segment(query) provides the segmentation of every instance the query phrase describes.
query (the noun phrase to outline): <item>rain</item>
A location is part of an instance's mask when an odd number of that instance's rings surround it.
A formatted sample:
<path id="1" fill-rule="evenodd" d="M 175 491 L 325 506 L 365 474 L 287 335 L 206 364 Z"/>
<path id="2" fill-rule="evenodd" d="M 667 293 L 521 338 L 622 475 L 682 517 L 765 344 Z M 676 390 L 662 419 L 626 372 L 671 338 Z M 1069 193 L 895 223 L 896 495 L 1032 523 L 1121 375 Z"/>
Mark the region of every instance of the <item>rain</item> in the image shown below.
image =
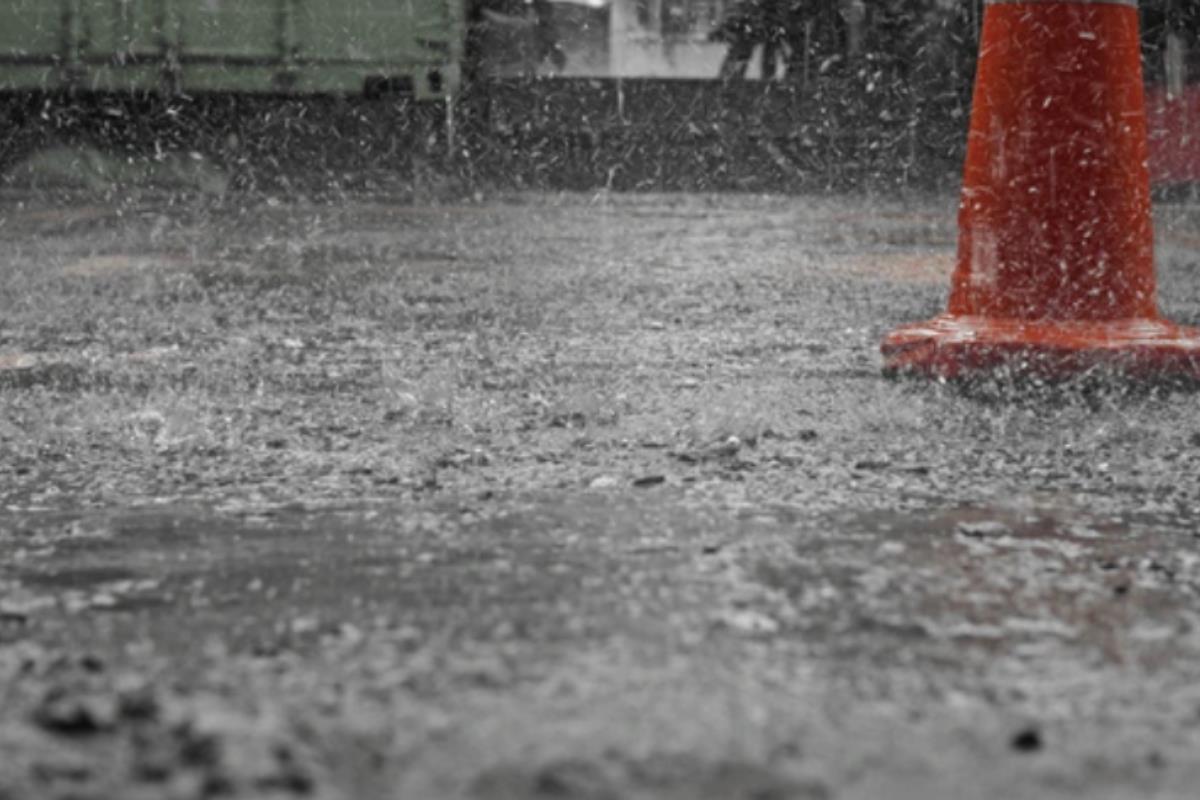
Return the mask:
<path id="1" fill-rule="evenodd" d="M 1200 480 L 1200 5 L 1172 0 L 7 0 L 0 20 L 0 799 L 277 797 L 508 800 L 1194 797 L 1200 768 Z"/>

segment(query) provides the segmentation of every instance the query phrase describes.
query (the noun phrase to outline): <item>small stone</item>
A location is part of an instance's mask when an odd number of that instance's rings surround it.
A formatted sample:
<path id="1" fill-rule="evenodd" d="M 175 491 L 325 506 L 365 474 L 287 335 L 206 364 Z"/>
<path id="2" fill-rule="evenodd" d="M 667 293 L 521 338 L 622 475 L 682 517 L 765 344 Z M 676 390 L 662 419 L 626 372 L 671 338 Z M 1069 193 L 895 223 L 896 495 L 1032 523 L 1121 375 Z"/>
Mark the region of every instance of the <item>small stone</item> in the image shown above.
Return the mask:
<path id="1" fill-rule="evenodd" d="M 116 696 L 80 693 L 58 688 L 51 688 L 33 712 L 33 721 L 44 730 L 63 735 L 88 735 L 113 729 L 118 716 Z"/>
<path id="2" fill-rule="evenodd" d="M 1042 734 L 1038 728 L 1032 726 L 1028 726 L 1016 732 L 1012 737 L 1010 741 L 1010 745 L 1013 750 L 1019 753 L 1032 753 L 1037 752 L 1043 749 L 1044 745 Z"/>
<path id="3" fill-rule="evenodd" d="M 764 613 L 750 609 L 737 609 L 721 613 L 717 620 L 720 624 L 736 632 L 746 635 L 756 636 L 763 635 L 771 635 L 779 632 L 780 626 L 778 621 Z"/>
<path id="4" fill-rule="evenodd" d="M 610 475 L 603 475 L 595 478 L 589 483 L 589 488 L 594 489 L 606 489 L 615 487 L 619 485 L 618 479 Z"/>
<path id="5" fill-rule="evenodd" d="M 1067 533 L 1074 538 L 1083 539 L 1098 539 L 1103 538 L 1103 534 L 1092 527 L 1083 523 L 1075 523 L 1067 527 Z"/>
<path id="6" fill-rule="evenodd" d="M 972 522 L 960 522 L 956 527 L 956 532 L 963 536 L 980 539 L 1003 537 L 1011 533 L 1008 526 L 997 520 L 983 520 Z"/>
<path id="7" fill-rule="evenodd" d="M 103 591 L 92 594 L 88 600 L 88 607 L 96 609 L 110 609 L 114 608 L 119 604 L 117 599 L 112 593 Z"/>
<path id="8" fill-rule="evenodd" d="M 632 485 L 637 488 L 644 488 L 656 486 L 665 483 L 666 479 L 665 475 L 646 475 L 633 480 Z"/>
<path id="9" fill-rule="evenodd" d="M 116 692 L 117 711 L 121 719 L 135 721 L 153 720 L 159 717 L 161 710 L 160 700 L 152 685 L 135 676 L 130 675 L 122 678 Z"/>

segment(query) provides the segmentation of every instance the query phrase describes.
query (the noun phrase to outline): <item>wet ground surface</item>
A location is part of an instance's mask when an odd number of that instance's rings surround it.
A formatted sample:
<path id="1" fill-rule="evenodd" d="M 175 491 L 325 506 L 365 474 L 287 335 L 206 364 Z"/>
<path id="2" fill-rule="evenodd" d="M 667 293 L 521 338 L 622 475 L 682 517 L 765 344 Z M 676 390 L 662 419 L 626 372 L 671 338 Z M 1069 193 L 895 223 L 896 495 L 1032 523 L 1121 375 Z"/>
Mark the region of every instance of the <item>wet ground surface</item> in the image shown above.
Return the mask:
<path id="1" fill-rule="evenodd" d="M 953 254 L 953 203 L 941 198 L 517 195 L 412 205 L 368 195 L 321 203 L 259 196 L 64 198 L 14 192 L 4 198 L 0 239 L 7 250 L 0 337 L 0 797 L 840 798 L 1193 796 L 1197 778 L 1200 551 L 1196 523 L 1200 437 L 1195 395 L 1113 387 L 997 395 L 881 379 L 876 345 L 886 329 L 940 310 Z M 1200 321 L 1198 212 L 1179 203 L 1157 210 L 1163 309 L 1180 322 Z"/>

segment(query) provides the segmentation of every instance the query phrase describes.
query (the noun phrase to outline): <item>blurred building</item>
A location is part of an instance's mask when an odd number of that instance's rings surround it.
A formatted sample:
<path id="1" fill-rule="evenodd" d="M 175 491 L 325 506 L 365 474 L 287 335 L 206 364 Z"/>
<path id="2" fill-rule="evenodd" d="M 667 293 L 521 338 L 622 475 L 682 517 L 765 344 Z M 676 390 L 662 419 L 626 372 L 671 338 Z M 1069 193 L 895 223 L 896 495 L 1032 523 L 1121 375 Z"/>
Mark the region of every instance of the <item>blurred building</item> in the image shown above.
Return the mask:
<path id="1" fill-rule="evenodd" d="M 469 15 L 481 69 L 486 75 L 559 74 L 570 76 L 620 77 L 672 77 L 715 78 L 726 50 L 723 44 L 709 41 L 709 33 L 719 24 L 732 0 L 541 0 L 537 5 L 531 0 L 476 0 Z M 551 29 L 564 57 L 560 65 L 546 57 L 545 43 L 539 40 L 539 33 Z"/>
<path id="2" fill-rule="evenodd" d="M 894 79 L 904 80 L 914 76 L 921 67 L 952 56 L 958 61 L 973 57 L 977 40 L 973 33 L 982 14 L 982 0 L 698 0 L 610 0 L 608 75 L 709 78 L 736 73 L 747 80 L 778 79 L 803 83 L 829 71 L 864 61 L 888 65 Z M 746 63 L 734 71 L 724 63 L 732 53 Z M 748 38 L 738 40 L 739 30 Z M 944 73 L 944 63 L 935 67 Z"/>
<path id="3" fill-rule="evenodd" d="M 485 75 L 558 74 L 571 76 L 712 78 L 729 76 L 727 57 L 733 54 L 745 62 L 737 71 L 738 78 L 804 81 L 851 64 L 872 63 L 888 70 L 892 79 L 905 81 L 921 70 L 946 74 L 944 60 L 973 61 L 984 0 L 612 0 L 471 0 L 469 18 Z"/>
<path id="4" fill-rule="evenodd" d="M 726 50 L 726 44 L 709 41 L 709 35 L 720 23 L 730 2 L 726 0 L 612 0 L 609 70 L 613 76 L 638 76 L 712 78 L 717 76 Z"/>
<path id="5" fill-rule="evenodd" d="M 810 61 L 808 68 L 812 71 L 833 54 L 860 50 L 867 37 L 868 7 L 866 0 L 609 0 L 607 63 L 602 74 L 626 77 L 718 78 L 731 45 L 730 39 L 714 40 L 713 35 L 731 16 L 748 11 L 771 17 L 776 10 L 802 5 L 809 23 L 807 29 L 790 30 L 791 44 L 778 50 L 779 60 L 763 58 L 768 42 L 755 42 L 745 77 L 749 79 L 782 78 L 790 65 Z M 799 66 L 791 71 L 803 72 Z"/>

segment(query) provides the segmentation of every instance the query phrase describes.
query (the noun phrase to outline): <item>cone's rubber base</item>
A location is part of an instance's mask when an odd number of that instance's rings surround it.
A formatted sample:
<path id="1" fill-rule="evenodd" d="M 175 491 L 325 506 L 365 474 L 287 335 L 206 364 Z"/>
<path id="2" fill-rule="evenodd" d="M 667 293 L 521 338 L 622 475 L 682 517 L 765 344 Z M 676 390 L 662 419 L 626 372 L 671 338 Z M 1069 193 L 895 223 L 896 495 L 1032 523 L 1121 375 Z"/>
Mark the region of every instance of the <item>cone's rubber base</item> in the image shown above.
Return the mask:
<path id="1" fill-rule="evenodd" d="M 1180 326 L 1158 319 L 1132 319 L 1113 321 L 1034 321 L 945 314 L 928 321 L 904 326 L 887 335 L 881 347 L 885 374 L 892 377 L 910 375 L 950 380 L 967 380 L 994 377 L 1031 378 L 1050 381 L 1062 381 L 1087 375 L 1105 374 L 1155 382 L 1200 386 L 1200 329 Z"/>

